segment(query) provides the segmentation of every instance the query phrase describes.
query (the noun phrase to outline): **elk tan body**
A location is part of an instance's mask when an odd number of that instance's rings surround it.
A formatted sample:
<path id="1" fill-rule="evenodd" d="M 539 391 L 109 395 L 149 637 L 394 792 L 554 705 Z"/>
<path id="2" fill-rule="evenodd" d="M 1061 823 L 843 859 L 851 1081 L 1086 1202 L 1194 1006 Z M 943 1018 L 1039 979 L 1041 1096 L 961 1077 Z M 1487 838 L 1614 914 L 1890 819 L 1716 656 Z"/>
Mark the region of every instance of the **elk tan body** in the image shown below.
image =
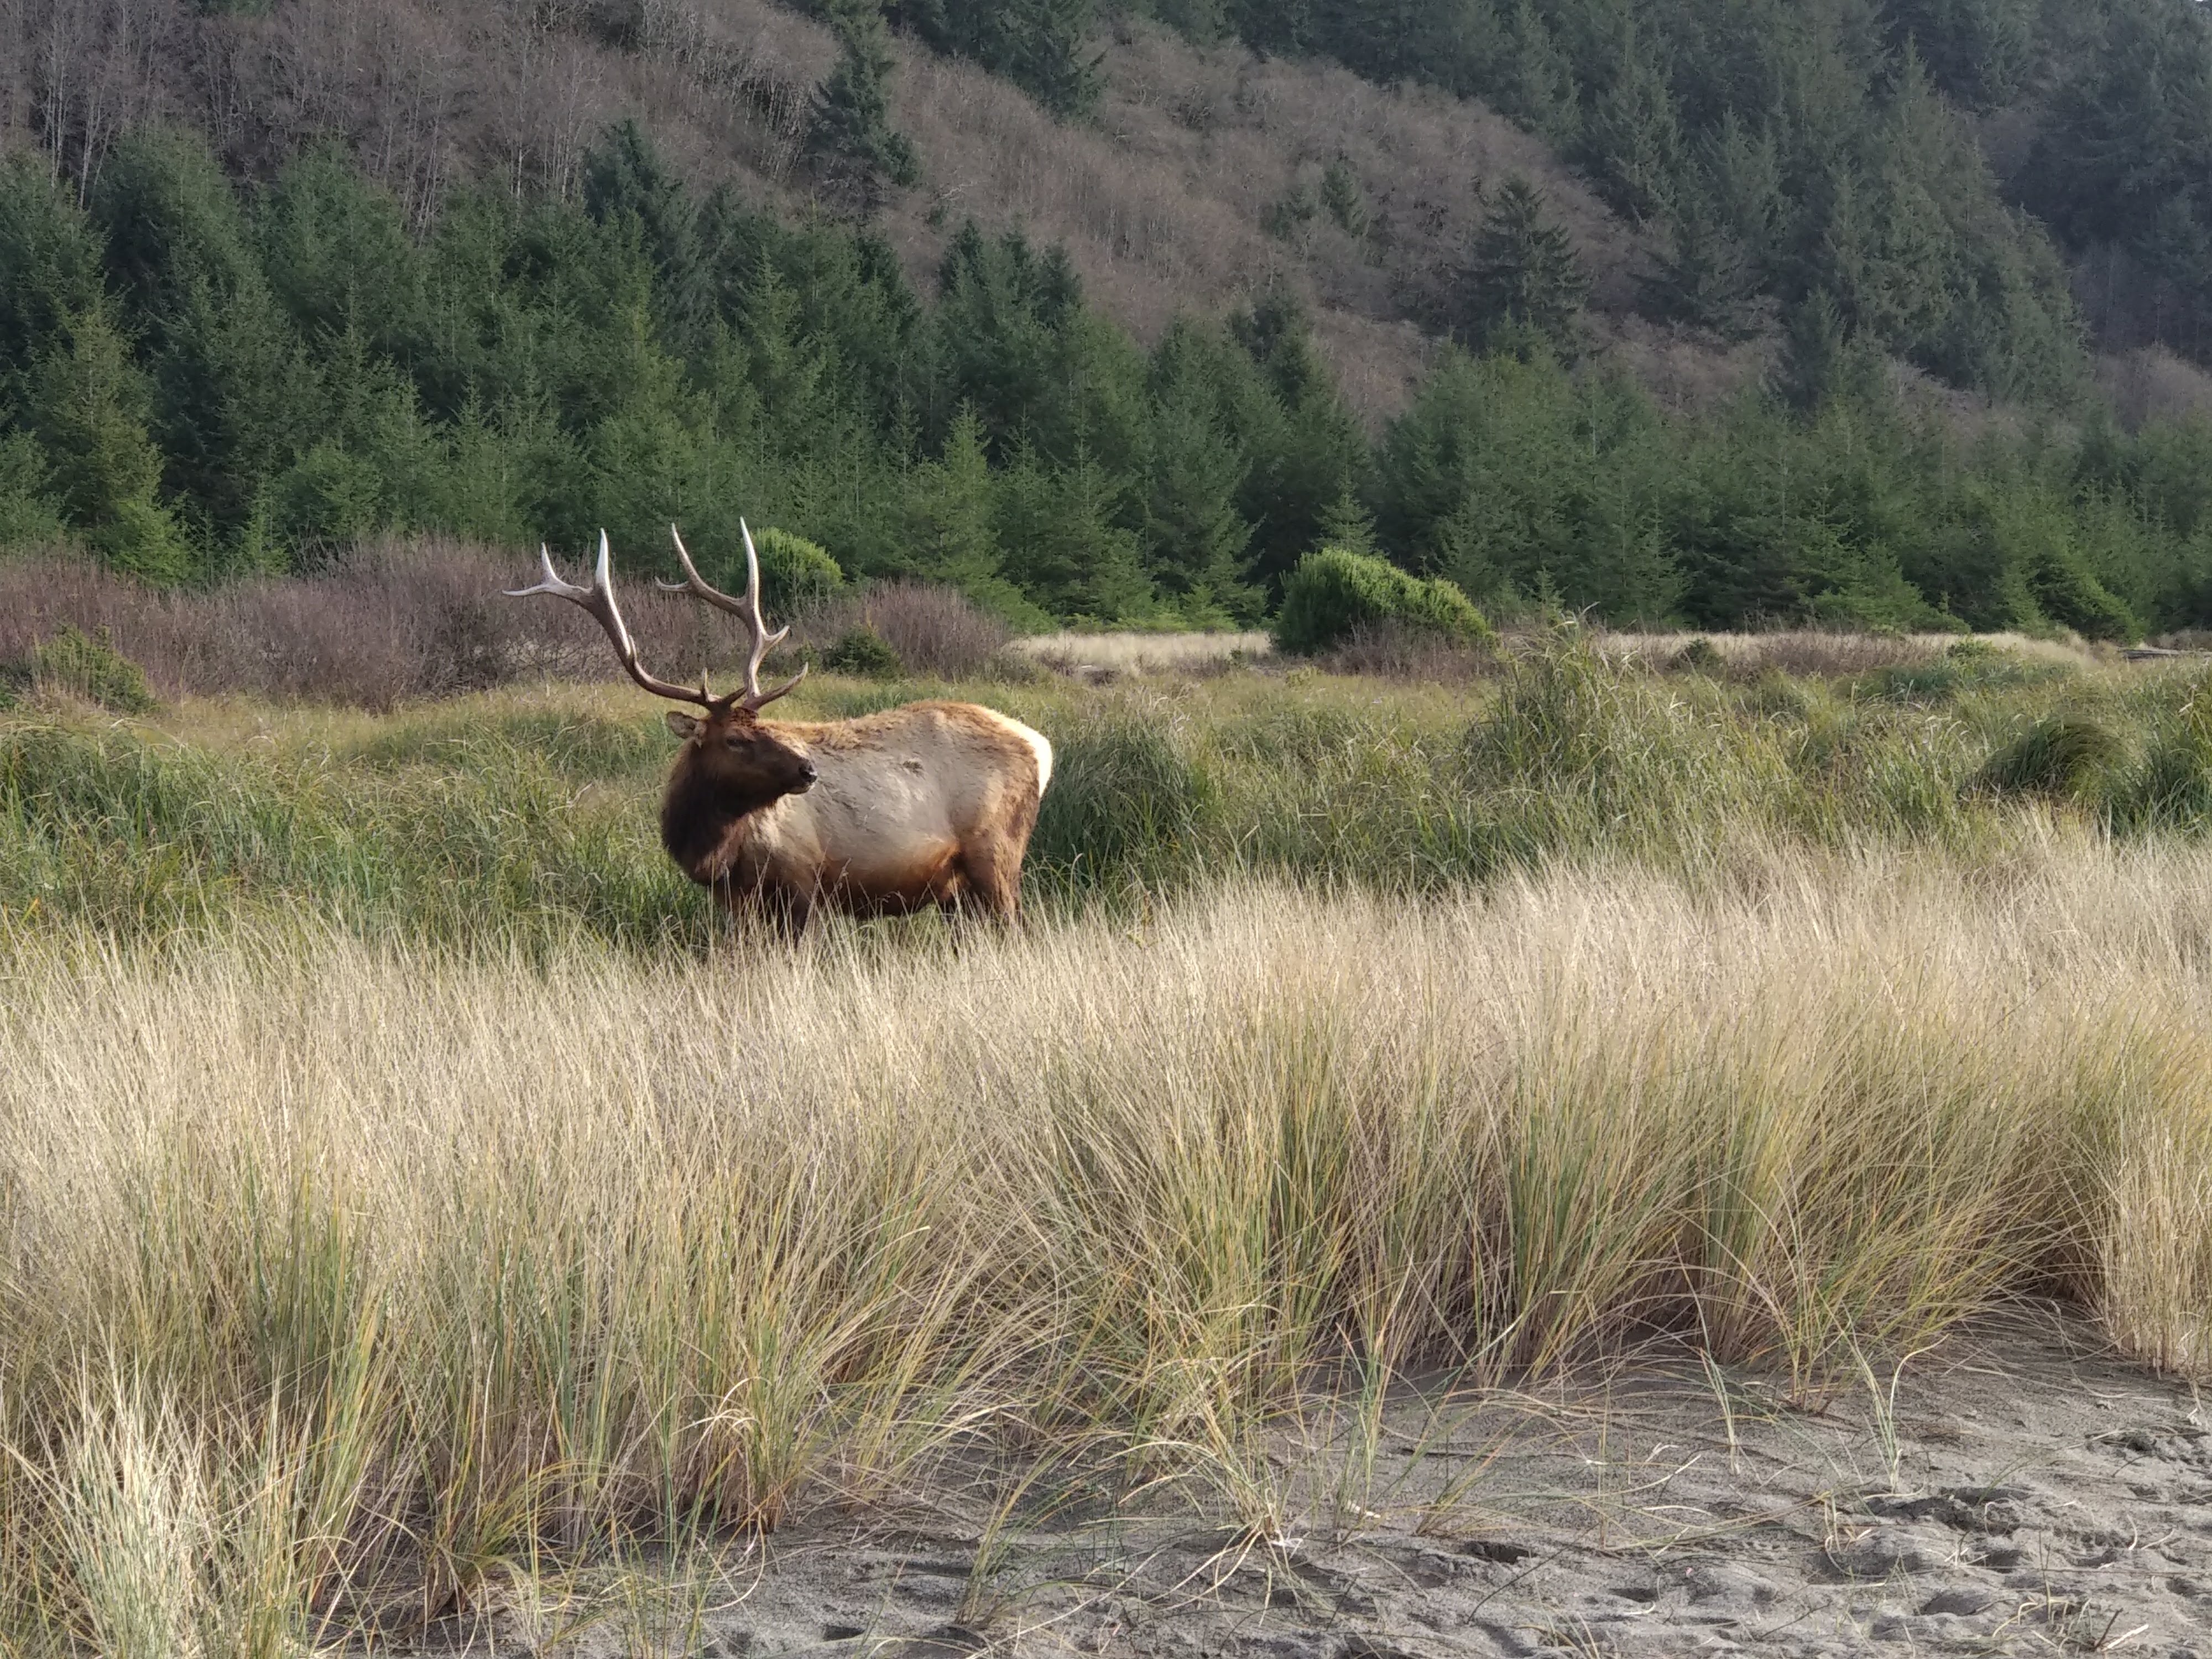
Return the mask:
<path id="1" fill-rule="evenodd" d="M 666 721 L 684 743 L 663 797 L 662 843 L 674 861 L 732 910 L 750 904 L 795 933 L 821 905 L 864 917 L 969 907 L 1010 922 L 1018 916 L 1020 868 L 1053 765 L 1049 742 L 1028 726 L 980 705 L 928 701 L 854 720 L 825 722 L 763 721 L 758 709 L 795 687 L 804 672 L 771 693 L 758 689 L 760 660 L 784 633 L 769 634 L 760 616 L 757 556 L 743 524 L 749 584 L 742 600 L 717 592 L 700 579 L 678 535 L 675 541 L 688 580 L 672 585 L 741 617 L 752 636 L 744 690 L 719 697 L 657 679 L 644 670 L 613 597 L 605 534 L 590 589 L 562 582 L 544 553 L 544 580 L 520 594 L 549 593 L 575 602 L 601 622 L 630 677 L 655 695 L 700 706 L 700 716 L 671 709 Z"/>
<path id="2" fill-rule="evenodd" d="M 969 905 L 1006 918 L 1018 914 L 1020 867 L 1051 767 L 1050 744 L 1030 727 L 978 705 L 927 701 L 857 720 L 819 723 L 755 721 L 755 730 L 814 768 L 814 778 L 800 790 L 780 790 L 769 769 L 749 757 L 725 761 L 730 745 L 712 723 L 672 711 L 670 722 L 686 739 L 664 798 L 661 833 L 671 858 L 727 905 L 751 900 L 799 927 L 818 902 L 856 915 L 878 915 Z"/>

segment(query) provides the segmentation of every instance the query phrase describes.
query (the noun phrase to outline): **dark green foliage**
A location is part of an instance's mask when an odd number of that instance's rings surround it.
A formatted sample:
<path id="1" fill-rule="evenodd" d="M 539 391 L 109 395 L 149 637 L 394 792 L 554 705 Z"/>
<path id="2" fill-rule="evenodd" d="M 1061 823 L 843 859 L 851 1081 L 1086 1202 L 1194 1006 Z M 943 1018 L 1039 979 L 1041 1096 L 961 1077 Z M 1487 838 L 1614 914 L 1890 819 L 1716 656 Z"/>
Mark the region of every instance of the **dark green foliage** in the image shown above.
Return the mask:
<path id="1" fill-rule="evenodd" d="M 823 650 L 821 659 L 823 668 L 837 672 L 872 678 L 895 678 L 905 671 L 896 651 L 872 626 L 865 624 L 845 632 Z"/>
<path id="2" fill-rule="evenodd" d="M 845 586 L 844 572 L 834 558 L 819 544 L 788 531 L 767 526 L 752 532 L 761 572 L 763 604 L 771 612 L 783 612 L 825 598 Z"/>
<path id="3" fill-rule="evenodd" d="M 2191 0 L 2094 0 L 2084 9 L 2083 28 L 2054 64 L 2057 83 L 2021 180 L 2029 204 L 2077 248 L 2102 250 L 2107 270 L 2116 252 L 2130 254 L 2149 280 L 2131 318 L 2111 316 L 2107 324 L 2171 344 L 2201 362 L 2212 361 L 2212 279 L 2208 279 L 2207 246 L 2212 243 L 2212 15 Z"/>
<path id="4" fill-rule="evenodd" d="M 1759 319 L 1759 275 L 1753 258 L 1738 235 L 1701 201 L 1694 199 L 1679 211 L 1668 228 L 1668 244 L 1653 270 L 1639 276 L 1647 308 L 1660 319 L 1707 328 L 1728 338 L 1740 338 L 1754 330 Z"/>
<path id="5" fill-rule="evenodd" d="M 39 642 L 19 661 L 0 663 L 0 704 L 4 704 L 13 694 L 40 688 L 59 690 L 122 714 L 145 714 L 158 707 L 143 669 L 116 649 L 105 625 L 90 636 L 70 626 Z"/>
<path id="6" fill-rule="evenodd" d="M 190 553 L 172 517 L 157 498 L 162 457 L 149 438 L 144 417 L 148 395 L 143 380 L 103 304 L 64 318 L 45 340 L 27 378 L 22 410 L 46 458 L 52 494 L 70 526 L 82 531 L 101 555 L 122 569 L 159 579 L 178 579 L 189 572 Z"/>
<path id="7" fill-rule="evenodd" d="M 1459 328 L 1475 343 L 1515 346 L 1532 338 L 1557 349 L 1571 349 L 1576 342 L 1576 324 L 1589 289 L 1588 277 L 1565 231 L 1548 219 L 1542 193 L 1517 175 L 1506 180 L 1471 244 L 1462 287 Z"/>
<path id="8" fill-rule="evenodd" d="M 1626 218 L 1666 225 L 1670 243 L 1651 277 L 1649 304 L 1657 315 L 1735 333 L 1826 289 L 1850 333 L 1954 383 L 2008 397 L 2061 402 L 2076 394 L 2085 371 L 2067 284 L 2040 228 L 2014 215 L 1961 109 L 2019 111 L 2051 75 L 2087 112 L 2045 135 L 2054 185 L 2073 198 L 2091 179 L 2126 178 L 2128 193 L 2199 200 L 2209 173 L 2195 145 L 2198 48 L 2205 9 L 2188 0 L 2086 0 L 2079 8 L 2024 0 L 1240 0 L 1220 15 L 1253 48 L 1329 56 L 1385 84 L 1411 78 L 1486 100 L 1553 143 Z M 1510 343 L 1488 319 L 1554 339 L 1570 279 L 1521 286 L 1547 261 L 1532 258 L 1525 229 L 1472 262 L 1470 295 L 1452 320 L 1467 338 Z M 2192 225 L 2173 211 L 2157 265 L 2178 303 L 2196 230 L 2212 217 L 2195 210 Z M 2206 301 L 2191 301 L 2188 327 L 2200 334 Z M 1188 26 L 1195 39 L 1215 26 L 1211 10 Z"/>
<path id="9" fill-rule="evenodd" d="M 1085 113 L 1095 105 L 1102 86 L 1097 54 L 1088 45 L 1096 16 L 1093 0 L 895 0 L 895 17 L 939 50 L 971 58 L 1028 91 L 1047 108 L 1066 117 Z M 1191 21 L 1204 29 L 1205 9 L 1193 7 L 1188 13 Z"/>
<path id="10" fill-rule="evenodd" d="M 2112 733 L 2100 722 L 2082 716 L 2053 714 L 2033 721 L 1991 756 L 1980 777 L 1984 787 L 2001 793 L 2067 799 L 2084 796 L 2097 787 L 2121 757 L 2121 745 Z"/>
<path id="11" fill-rule="evenodd" d="M 1459 589 L 1447 580 L 1413 577 L 1380 557 L 1327 546 L 1302 561 L 1291 575 L 1275 629 L 1277 648 L 1292 654 L 1311 655 L 1343 642 L 1362 626 L 1394 625 L 1434 632 L 1458 644 L 1490 643 L 1495 637 L 1486 620 Z"/>
<path id="12" fill-rule="evenodd" d="M 813 96 L 805 146 L 831 189 L 863 212 L 873 212 L 890 189 L 909 187 L 920 180 L 919 163 L 910 141 L 890 126 L 885 85 L 895 65 L 878 0 L 840 0 L 828 9 L 842 46 L 839 63 Z"/>

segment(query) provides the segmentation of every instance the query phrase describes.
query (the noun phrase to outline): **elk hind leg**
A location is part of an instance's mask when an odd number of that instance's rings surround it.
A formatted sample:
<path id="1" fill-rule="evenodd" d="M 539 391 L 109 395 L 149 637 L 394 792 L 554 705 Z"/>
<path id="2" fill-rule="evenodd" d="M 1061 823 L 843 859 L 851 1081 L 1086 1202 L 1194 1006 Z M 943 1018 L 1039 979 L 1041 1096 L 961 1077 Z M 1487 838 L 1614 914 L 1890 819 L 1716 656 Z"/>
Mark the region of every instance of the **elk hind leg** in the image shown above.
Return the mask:
<path id="1" fill-rule="evenodd" d="M 980 912 L 1004 926 L 1017 926 L 1020 921 L 1020 881 L 1022 851 L 996 836 L 985 836 L 963 847 L 961 857 L 969 902 Z"/>

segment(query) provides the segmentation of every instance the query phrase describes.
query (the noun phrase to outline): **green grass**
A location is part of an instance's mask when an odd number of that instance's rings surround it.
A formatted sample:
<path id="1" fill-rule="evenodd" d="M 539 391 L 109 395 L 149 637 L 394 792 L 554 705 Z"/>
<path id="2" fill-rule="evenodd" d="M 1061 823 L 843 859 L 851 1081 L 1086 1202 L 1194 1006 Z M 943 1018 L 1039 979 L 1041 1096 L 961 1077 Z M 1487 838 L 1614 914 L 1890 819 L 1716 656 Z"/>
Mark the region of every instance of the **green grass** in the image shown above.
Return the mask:
<path id="1" fill-rule="evenodd" d="M 1932 845 L 1960 855 L 1996 854 L 2056 812 L 2118 834 L 2196 832 L 2212 799 L 2212 745 L 2195 710 L 2201 678 L 2172 666 L 2063 672 L 1984 650 L 1901 697 L 1891 674 L 1831 681 L 1617 672 L 1568 637 L 1524 655 L 1502 678 L 1460 691 L 1332 678 L 1305 670 L 1079 690 L 1060 684 L 960 687 L 827 679 L 793 699 L 800 716 L 855 715 L 927 695 L 970 696 L 1030 721 L 1054 739 L 1058 762 L 1031 847 L 1027 883 L 1032 905 L 1131 899 L 1236 871 L 1407 891 L 1437 890 L 1564 860 L 1632 858 L 1688 871 L 1722 866 L 1745 846 Z M 647 951 L 713 933 L 711 908 L 659 852 L 653 808 L 672 750 L 653 705 L 624 689 L 550 687 L 416 708 L 382 720 L 330 711 L 197 703 L 141 720 L 33 708 L 0 717 L 0 916 L 68 919 L 132 935 L 218 925 L 245 913 L 307 910 L 368 936 L 552 942 L 579 933 Z"/>

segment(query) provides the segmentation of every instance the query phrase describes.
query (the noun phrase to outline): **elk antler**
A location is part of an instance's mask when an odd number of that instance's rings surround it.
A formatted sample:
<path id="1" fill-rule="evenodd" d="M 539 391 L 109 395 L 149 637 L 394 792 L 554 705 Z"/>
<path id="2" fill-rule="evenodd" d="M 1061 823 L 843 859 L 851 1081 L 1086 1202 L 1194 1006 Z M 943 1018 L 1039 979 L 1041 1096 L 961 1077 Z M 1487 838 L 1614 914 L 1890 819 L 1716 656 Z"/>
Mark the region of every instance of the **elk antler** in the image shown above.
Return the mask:
<path id="1" fill-rule="evenodd" d="M 746 556 L 748 582 L 743 599 L 733 599 L 708 585 L 697 572 L 674 524 L 671 533 L 687 580 L 681 583 L 659 582 L 665 591 L 686 592 L 708 604 L 739 617 L 747 626 L 751 642 L 741 707 L 756 711 L 793 690 L 806 675 L 805 664 L 792 678 L 771 692 L 760 691 L 757 673 L 768 650 L 787 637 L 789 627 L 768 633 L 760 605 L 760 574 L 757 555 L 749 530 L 741 518 L 740 529 Z"/>
<path id="2" fill-rule="evenodd" d="M 602 529 L 592 586 L 580 588 L 562 580 L 553 568 L 548 550 L 541 544 L 542 581 L 520 590 L 502 590 L 508 598 L 549 594 L 571 601 L 593 617 L 608 634 L 623 668 L 642 689 L 661 697 L 699 704 L 712 712 L 729 706 L 739 696 L 735 691 L 717 698 L 710 694 L 703 674 L 696 690 L 663 681 L 650 674 L 639 663 L 636 647 L 621 615 L 613 592 L 610 568 L 611 552 L 607 535 Z"/>

